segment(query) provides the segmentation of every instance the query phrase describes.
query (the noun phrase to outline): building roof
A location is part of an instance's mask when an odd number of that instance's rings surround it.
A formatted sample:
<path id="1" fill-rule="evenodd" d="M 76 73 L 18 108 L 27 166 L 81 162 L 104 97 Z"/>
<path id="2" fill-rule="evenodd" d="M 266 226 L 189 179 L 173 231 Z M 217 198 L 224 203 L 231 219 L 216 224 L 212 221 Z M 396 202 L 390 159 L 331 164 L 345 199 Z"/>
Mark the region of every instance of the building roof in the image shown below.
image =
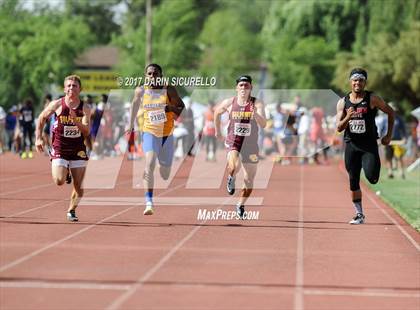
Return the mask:
<path id="1" fill-rule="evenodd" d="M 77 67 L 90 68 L 97 68 L 108 69 L 116 65 L 118 61 L 119 52 L 118 54 L 118 48 L 111 46 L 96 46 L 86 50 L 80 55 L 76 58 L 75 63 Z"/>

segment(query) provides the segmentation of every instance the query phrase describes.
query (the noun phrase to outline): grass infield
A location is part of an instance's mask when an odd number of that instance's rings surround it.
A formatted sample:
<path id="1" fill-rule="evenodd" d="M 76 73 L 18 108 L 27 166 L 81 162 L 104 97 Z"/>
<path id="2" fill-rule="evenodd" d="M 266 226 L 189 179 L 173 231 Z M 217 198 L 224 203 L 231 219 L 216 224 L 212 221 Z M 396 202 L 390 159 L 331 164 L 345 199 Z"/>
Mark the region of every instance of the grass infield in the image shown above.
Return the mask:
<path id="1" fill-rule="evenodd" d="M 406 173 L 406 178 L 402 179 L 398 173 L 394 173 L 394 178 L 392 179 L 388 178 L 387 171 L 384 167 L 381 171 L 381 177 L 378 183 L 374 185 L 370 184 L 364 177 L 364 182 L 385 202 L 398 212 L 406 221 L 418 231 L 420 231 L 420 170 L 416 169 L 410 173 Z"/>

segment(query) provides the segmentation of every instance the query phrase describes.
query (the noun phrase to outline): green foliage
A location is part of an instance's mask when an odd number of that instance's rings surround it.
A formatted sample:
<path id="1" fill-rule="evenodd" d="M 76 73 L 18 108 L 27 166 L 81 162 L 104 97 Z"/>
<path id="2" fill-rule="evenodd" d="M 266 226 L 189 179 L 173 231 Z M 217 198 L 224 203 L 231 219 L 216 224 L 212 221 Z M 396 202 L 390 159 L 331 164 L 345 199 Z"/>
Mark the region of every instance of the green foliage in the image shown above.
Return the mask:
<path id="1" fill-rule="evenodd" d="M 354 38 L 354 25 L 353 21 L 358 15 L 358 11 L 354 10 L 355 2 L 349 1 L 334 1 L 328 2 L 311 0 L 302 2 L 292 1 L 274 1 L 269 15 L 266 19 L 262 33 L 264 44 L 264 58 L 268 63 L 273 74 L 275 87 L 304 88 L 328 88 L 334 72 L 334 64 L 331 60 L 340 49 L 349 49 Z"/>
<path id="2" fill-rule="evenodd" d="M 63 19 L 60 15 L 53 12 L 45 12 L 41 15 L 34 15 L 15 7 L 12 11 L 3 8 L 0 13 L 0 96 L 2 105 L 8 107 L 29 96 L 38 101 L 43 95 L 51 82 L 62 83 L 64 76 L 69 74 L 74 68 L 73 61 L 78 54 L 87 46 L 92 43 L 93 39 L 88 28 L 79 18 Z"/>
<path id="3" fill-rule="evenodd" d="M 267 68 L 271 84 L 265 87 L 292 88 L 330 88 L 344 92 L 348 90 L 348 73 L 351 68 L 357 66 L 365 67 L 369 73 L 368 87 L 388 100 L 395 100 L 409 110 L 419 102 L 420 86 L 419 60 L 420 12 L 419 0 L 392 1 L 372 0 L 266 0 L 153 0 L 153 51 L 152 61 L 162 65 L 167 76 L 179 76 L 196 75 L 217 77 L 218 87 L 232 87 L 234 79 L 238 74 L 248 73 L 254 75 L 263 66 Z M 145 10 L 146 0 L 66 0 L 63 10 L 51 10 L 46 2 L 36 2 L 34 11 L 24 11 L 23 0 L 0 1 L 0 93 L 2 104 L 10 105 L 27 96 L 39 97 L 51 82 L 60 83 L 62 78 L 73 70 L 73 61 L 85 48 L 101 43 L 112 43 L 120 48 L 120 63 L 117 69 L 121 75 L 142 76 L 145 64 Z M 124 3 L 127 9 L 119 26 L 114 19 L 116 5 Z"/>
<path id="4" fill-rule="evenodd" d="M 101 44 L 106 44 L 110 42 L 113 34 L 118 34 L 120 31 L 120 27 L 114 20 L 114 13 L 111 9 L 120 1 L 116 0 L 66 0 L 65 7 L 67 18 L 72 18 L 75 16 L 89 26 L 90 30 L 94 36 L 96 43 Z"/>
<path id="5" fill-rule="evenodd" d="M 217 11 L 210 16 L 205 24 L 199 40 L 200 46 L 203 50 L 200 63 L 200 70 L 205 75 L 218 77 L 218 87 L 231 87 L 236 76 L 248 72 L 252 69 L 258 68 L 258 57 L 260 54 L 260 45 L 258 37 L 250 32 L 245 28 L 244 24 L 240 22 L 240 18 L 231 10 L 228 9 L 223 11 Z"/>
<path id="6" fill-rule="evenodd" d="M 393 100 L 410 103 L 411 107 L 407 107 L 408 110 L 414 108 L 420 100 L 420 75 L 419 71 L 420 63 L 420 51 L 417 44 L 420 40 L 420 22 L 413 22 L 409 29 L 401 31 L 398 38 L 389 33 L 382 33 L 375 36 L 375 39 L 367 44 L 362 52 L 357 54 L 352 54 L 342 53 L 337 56 L 336 70 L 334 82 L 335 86 L 341 89 L 348 89 L 348 73 L 353 67 L 360 66 L 365 67 L 368 71 L 369 76 L 368 81 L 368 88 L 374 90 L 388 101 Z"/>
<path id="7" fill-rule="evenodd" d="M 197 43 L 197 38 L 199 35 L 202 24 L 205 19 L 203 14 L 208 14 L 215 7 L 208 3 L 201 12 L 198 8 L 198 5 L 204 5 L 203 0 L 163 0 L 159 6 L 153 8 L 153 28 L 152 61 L 161 64 L 167 76 L 175 75 L 184 76 L 193 73 L 198 64 L 199 56 L 200 52 Z M 145 63 L 146 29 L 144 17 L 136 30 L 129 25 L 124 26 L 126 31 L 121 37 L 115 38 L 114 43 L 118 45 L 121 49 L 123 54 L 122 61 L 118 68 L 121 74 L 126 75 L 142 75 L 144 70 Z"/>
<path id="8" fill-rule="evenodd" d="M 406 174 L 406 179 L 401 179 L 397 172 L 394 179 L 386 178 L 387 172 L 386 168 L 381 171 L 381 180 L 376 184 L 370 184 L 364 177 L 363 179 L 368 186 L 375 192 L 380 192 L 380 198 L 399 213 L 412 227 L 420 231 L 420 170 L 418 169 Z"/>

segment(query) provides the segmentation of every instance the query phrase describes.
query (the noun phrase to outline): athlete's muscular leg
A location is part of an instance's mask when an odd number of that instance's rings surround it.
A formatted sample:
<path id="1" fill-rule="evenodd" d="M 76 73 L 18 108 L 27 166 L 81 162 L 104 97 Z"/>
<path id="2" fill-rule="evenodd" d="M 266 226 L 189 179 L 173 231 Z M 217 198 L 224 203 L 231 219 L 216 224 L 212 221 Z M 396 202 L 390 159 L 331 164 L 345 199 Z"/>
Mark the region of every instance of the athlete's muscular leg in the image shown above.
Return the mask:
<path id="1" fill-rule="evenodd" d="M 70 168 L 73 179 L 73 188 L 71 196 L 70 203 L 68 211 L 74 210 L 76 209 L 81 198 L 83 197 L 84 191 L 82 187 L 82 183 L 85 175 L 86 168 L 84 167 L 81 167 L 77 168 Z"/>
<path id="2" fill-rule="evenodd" d="M 169 178 L 171 170 L 171 166 L 163 166 L 161 165 L 159 169 L 161 177 L 165 180 L 167 180 Z"/>
<path id="3" fill-rule="evenodd" d="M 367 179 L 371 184 L 375 184 L 378 182 L 380 174 L 380 170 L 381 166 L 379 154 L 377 148 L 374 148 L 372 151 L 366 152 L 362 155 L 362 165 L 365 175 Z"/>
<path id="4" fill-rule="evenodd" d="M 60 186 L 64 184 L 66 179 L 67 173 L 67 167 L 64 166 L 52 165 L 52 177 L 55 184 Z"/>
<path id="5" fill-rule="evenodd" d="M 360 175 L 362 167 L 362 152 L 354 148 L 350 143 L 346 143 L 345 152 L 345 166 L 349 176 L 349 180 L 351 193 L 351 197 L 353 202 L 360 202 L 362 198 L 362 193 L 360 189 Z"/>
<path id="6" fill-rule="evenodd" d="M 144 189 L 147 191 L 153 191 L 154 185 L 154 171 L 156 163 L 156 159 L 157 157 L 155 152 L 151 151 L 145 153 L 145 168 L 143 177 L 143 181 Z"/>
<path id="7" fill-rule="evenodd" d="M 257 164 L 245 163 L 243 164 L 244 180 L 244 185 L 241 191 L 241 194 L 239 199 L 239 203 L 240 205 L 244 205 L 248 198 L 251 194 L 253 189 L 253 185 L 257 169 Z"/>
<path id="8" fill-rule="evenodd" d="M 227 166 L 228 173 L 230 176 L 234 176 L 239 171 L 241 164 L 239 153 L 237 150 L 230 150 L 228 154 L 228 168 Z"/>

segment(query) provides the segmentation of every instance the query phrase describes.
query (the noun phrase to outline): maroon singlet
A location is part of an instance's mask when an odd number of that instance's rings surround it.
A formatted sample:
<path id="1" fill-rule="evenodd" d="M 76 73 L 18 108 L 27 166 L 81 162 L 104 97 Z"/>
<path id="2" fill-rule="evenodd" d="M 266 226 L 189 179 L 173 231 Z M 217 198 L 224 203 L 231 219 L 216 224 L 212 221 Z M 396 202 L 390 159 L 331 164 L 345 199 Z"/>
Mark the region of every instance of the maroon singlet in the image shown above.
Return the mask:
<path id="1" fill-rule="evenodd" d="M 61 100 L 61 113 L 56 116 L 56 120 L 53 125 L 52 134 L 52 142 L 51 159 L 60 158 L 67 160 L 89 160 L 86 151 L 86 147 L 84 143 L 84 138 L 82 134 L 75 124 L 70 116 L 70 108 L 65 103 L 64 96 Z M 83 110 L 83 102 L 81 102 L 75 110 L 77 117 L 81 119 L 84 115 Z"/>
<path id="2" fill-rule="evenodd" d="M 259 129 L 256 121 L 253 115 L 255 108 L 255 97 L 250 97 L 246 105 L 240 106 L 238 103 L 237 97 L 234 97 L 232 103 L 229 115 L 229 123 L 227 132 L 226 143 L 229 150 L 236 150 L 246 157 L 247 160 L 251 155 L 251 162 L 257 156 L 259 151 L 258 146 L 258 131 Z"/>

